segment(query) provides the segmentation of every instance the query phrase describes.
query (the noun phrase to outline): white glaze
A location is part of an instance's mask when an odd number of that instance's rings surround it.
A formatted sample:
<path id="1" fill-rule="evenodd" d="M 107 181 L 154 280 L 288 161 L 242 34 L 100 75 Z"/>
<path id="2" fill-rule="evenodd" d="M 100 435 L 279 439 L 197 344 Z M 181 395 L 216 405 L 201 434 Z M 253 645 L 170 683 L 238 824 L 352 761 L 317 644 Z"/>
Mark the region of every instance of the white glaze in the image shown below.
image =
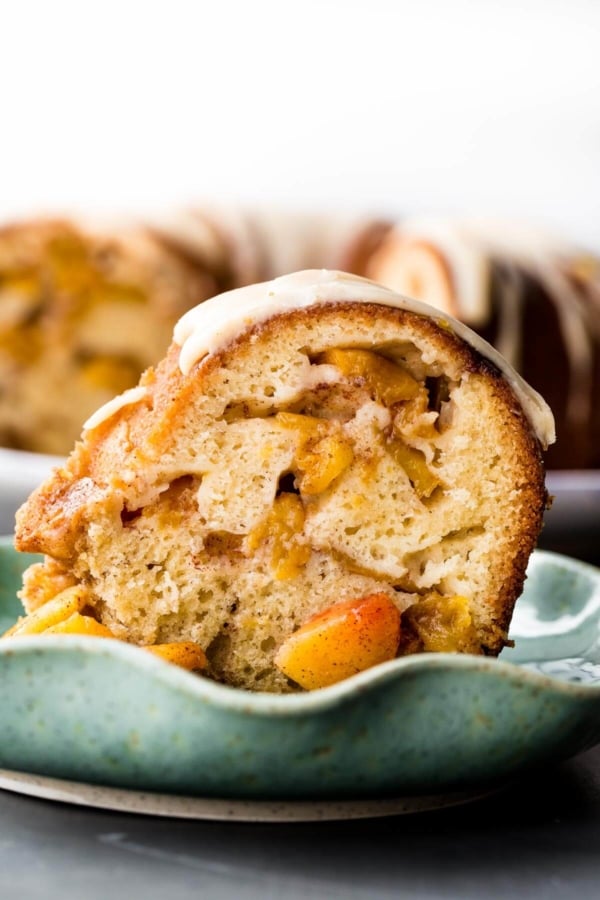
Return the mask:
<path id="1" fill-rule="evenodd" d="M 90 431 L 96 428 L 102 423 L 111 417 L 121 409 L 125 407 L 139 402 L 146 397 L 148 393 L 148 389 L 142 385 L 129 389 L 113 398 L 98 409 L 87 419 L 83 426 L 83 431 Z"/>
<path id="2" fill-rule="evenodd" d="M 319 304 L 344 302 L 373 303 L 402 309 L 431 318 L 452 331 L 500 369 L 523 407 L 535 433 L 544 447 L 555 441 L 554 420 L 551 411 L 541 396 L 528 385 L 495 349 L 465 325 L 422 302 L 410 299 L 365 279 L 339 272 L 324 270 L 307 270 L 278 278 L 274 280 L 221 294 L 187 312 L 178 322 L 174 331 L 174 340 L 181 348 L 179 361 L 182 372 L 187 375 L 198 361 L 222 348 L 246 330 L 278 314 Z"/>

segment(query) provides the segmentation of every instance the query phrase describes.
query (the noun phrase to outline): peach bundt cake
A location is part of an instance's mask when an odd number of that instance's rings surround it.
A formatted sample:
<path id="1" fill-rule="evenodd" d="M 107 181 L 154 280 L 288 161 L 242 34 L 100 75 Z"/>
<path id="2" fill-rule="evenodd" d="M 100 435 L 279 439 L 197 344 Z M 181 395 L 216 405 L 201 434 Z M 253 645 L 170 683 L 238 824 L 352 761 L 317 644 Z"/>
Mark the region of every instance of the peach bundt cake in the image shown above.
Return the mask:
<path id="1" fill-rule="evenodd" d="M 546 498 L 541 450 L 554 440 L 553 417 L 543 400 L 478 336 L 448 316 L 363 279 L 336 272 L 307 271 L 217 296 L 182 316 L 166 358 L 134 387 L 93 414 L 68 462 L 31 496 L 18 514 L 17 549 L 43 553 L 47 558 L 26 572 L 21 599 L 32 614 L 65 589 L 77 593 L 79 610 L 118 638 L 142 645 L 192 640 L 205 651 L 210 676 L 233 686 L 279 692 L 323 686 L 395 655 L 426 651 L 453 651 L 496 655 L 506 643 L 510 620 L 541 525 Z"/>

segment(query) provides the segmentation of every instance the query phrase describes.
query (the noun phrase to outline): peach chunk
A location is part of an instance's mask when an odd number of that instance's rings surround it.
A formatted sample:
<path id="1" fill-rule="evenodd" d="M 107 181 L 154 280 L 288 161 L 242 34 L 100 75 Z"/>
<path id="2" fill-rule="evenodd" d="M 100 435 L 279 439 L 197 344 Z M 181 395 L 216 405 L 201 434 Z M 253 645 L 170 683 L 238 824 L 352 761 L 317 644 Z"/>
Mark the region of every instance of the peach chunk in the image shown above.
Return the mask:
<path id="1" fill-rule="evenodd" d="M 289 678 L 307 690 L 328 686 L 366 669 L 395 657 L 400 637 L 400 613 L 390 598 L 385 593 L 375 593 L 365 597 L 336 604 L 313 616 L 286 640 L 275 655 L 275 664 Z"/>
<path id="2" fill-rule="evenodd" d="M 30 614 L 20 619 L 2 636 L 3 638 L 27 636 L 41 633 L 81 611 L 87 602 L 87 594 L 83 586 L 77 585 L 67 588 Z"/>
<path id="3" fill-rule="evenodd" d="M 296 577 L 310 557 L 310 547 L 303 538 L 303 532 L 305 516 L 303 504 L 298 495 L 284 492 L 277 497 L 269 514 L 263 522 L 249 533 L 247 543 L 249 552 L 254 552 L 266 541 L 271 540 L 271 564 L 276 580 L 283 580 Z"/>
<path id="4" fill-rule="evenodd" d="M 421 385 L 400 365 L 372 351 L 360 349 L 332 349 L 324 352 L 319 358 L 319 362 L 335 366 L 346 376 L 351 379 L 358 378 L 362 379 L 374 393 L 375 398 L 387 406 L 413 398 L 422 390 Z"/>
<path id="5" fill-rule="evenodd" d="M 62 634 L 110 638 L 115 639 L 115 635 L 111 632 L 109 628 L 95 620 L 93 617 L 82 615 L 79 613 L 73 613 L 70 617 L 48 628 L 43 632 L 45 635 Z"/>
<path id="6" fill-rule="evenodd" d="M 205 654 L 202 648 L 194 642 L 189 641 L 185 642 L 176 642 L 152 645 L 148 645 L 142 648 L 165 661 L 179 666 L 190 671 L 203 670 L 207 668 L 208 662 Z"/>
<path id="7" fill-rule="evenodd" d="M 349 443 L 334 435 L 328 435 L 317 442 L 312 449 L 304 449 L 297 452 L 296 461 L 299 469 L 302 473 L 300 481 L 300 488 L 302 493 L 312 495 L 323 492 L 352 463 L 354 456 L 353 451 Z"/>
<path id="8" fill-rule="evenodd" d="M 406 473 L 415 491 L 420 499 L 429 497 L 440 484 L 439 480 L 430 470 L 426 464 L 424 454 L 420 451 L 407 445 L 400 440 L 394 439 L 387 444 L 388 450 L 394 460 Z"/>
<path id="9" fill-rule="evenodd" d="M 339 425 L 310 416 L 295 413 L 281 412 L 276 417 L 280 424 L 297 432 L 300 437 L 294 460 L 294 466 L 299 472 L 300 489 L 303 494 L 314 495 L 325 491 L 339 475 L 351 465 L 354 456 L 351 444 L 341 431 Z"/>
<path id="10" fill-rule="evenodd" d="M 402 615 L 402 641 L 400 649 L 400 655 L 419 652 L 444 652 L 481 653 L 481 646 L 472 620 L 469 599 L 461 595 L 445 596 L 432 592 L 407 609 Z"/>

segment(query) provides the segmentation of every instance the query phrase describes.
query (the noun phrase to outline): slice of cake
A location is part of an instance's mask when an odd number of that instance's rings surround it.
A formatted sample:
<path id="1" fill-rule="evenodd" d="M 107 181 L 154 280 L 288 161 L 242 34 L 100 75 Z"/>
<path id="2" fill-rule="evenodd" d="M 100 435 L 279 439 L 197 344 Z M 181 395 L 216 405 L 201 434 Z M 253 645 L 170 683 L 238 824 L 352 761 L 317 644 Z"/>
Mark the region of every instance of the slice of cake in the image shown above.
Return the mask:
<path id="1" fill-rule="evenodd" d="M 430 650 L 497 654 L 505 644 L 513 606 L 522 589 L 526 565 L 540 530 L 546 498 L 541 450 L 554 440 L 553 418 L 547 406 L 492 349 L 466 327 L 427 306 L 362 279 L 335 272 L 308 271 L 220 295 L 189 312 L 179 321 L 166 359 L 134 388 L 95 413 L 66 465 L 34 493 L 18 514 L 17 548 L 46 554 L 46 560 L 26 572 L 22 597 L 29 613 L 76 585 L 82 614 L 92 616 L 119 638 L 143 645 L 193 640 L 205 651 L 211 676 L 230 684 L 256 690 L 282 691 L 323 686 L 393 656 Z"/>

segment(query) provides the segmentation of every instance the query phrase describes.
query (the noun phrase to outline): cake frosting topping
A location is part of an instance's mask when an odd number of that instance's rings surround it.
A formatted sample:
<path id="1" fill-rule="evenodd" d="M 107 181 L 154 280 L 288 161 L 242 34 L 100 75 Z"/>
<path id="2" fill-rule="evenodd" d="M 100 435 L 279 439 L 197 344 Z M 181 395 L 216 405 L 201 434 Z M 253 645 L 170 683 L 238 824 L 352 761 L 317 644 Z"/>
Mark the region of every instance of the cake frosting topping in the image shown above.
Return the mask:
<path id="1" fill-rule="evenodd" d="M 378 304 L 405 310 L 431 318 L 444 328 L 448 328 L 496 366 L 503 374 L 520 402 L 539 441 L 545 448 L 555 440 L 555 428 L 552 412 L 541 396 L 523 380 L 508 362 L 490 345 L 465 325 L 425 303 L 408 298 L 366 279 L 340 272 L 324 270 L 306 270 L 265 282 L 227 292 L 212 298 L 186 313 L 175 326 L 174 342 L 181 347 L 179 361 L 182 374 L 188 374 L 197 362 L 221 349 L 246 330 L 280 313 L 321 304 L 350 302 Z"/>
<path id="2" fill-rule="evenodd" d="M 94 412 L 83 425 L 83 430 L 87 431 L 95 429 L 99 425 L 110 418 L 121 409 L 125 407 L 139 402 L 146 397 L 148 390 L 145 386 L 139 386 L 129 389 L 113 398 Z"/>

